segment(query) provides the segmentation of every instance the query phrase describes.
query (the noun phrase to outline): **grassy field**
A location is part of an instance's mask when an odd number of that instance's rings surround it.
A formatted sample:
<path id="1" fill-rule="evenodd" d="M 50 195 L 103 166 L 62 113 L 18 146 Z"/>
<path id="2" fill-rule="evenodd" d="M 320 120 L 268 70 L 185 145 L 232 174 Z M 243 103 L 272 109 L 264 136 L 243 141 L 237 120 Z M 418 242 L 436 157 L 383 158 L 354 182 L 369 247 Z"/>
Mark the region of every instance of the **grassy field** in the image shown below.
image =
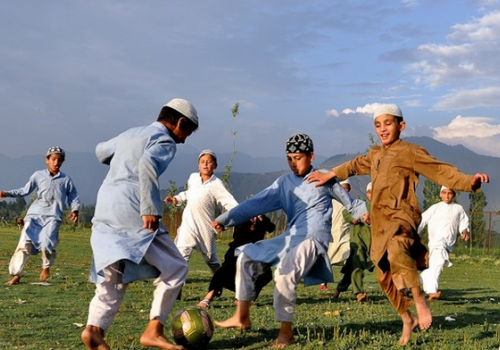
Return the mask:
<path id="1" fill-rule="evenodd" d="M 86 321 L 88 304 L 94 293 L 94 286 L 86 281 L 92 253 L 89 246 L 90 230 L 63 227 L 56 265 L 52 268 L 51 286 L 31 285 L 38 281 L 40 256 L 29 259 L 20 285 L 11 287 L 2 285 L 0 295 L 0 349 L 52 350 L 85 349 L 79 337 Z M 454 266 L 444 270 L 441 280 L 442 299 L 432 303 L 434 322 L 431 330 L 424 333 L 415 332 L 407 349 L 500 349 L 500 257 L 470 257 L 464 254 L 453 257 Z M 331 300 L 331 293 L 319 293 L 317 286 L 305 288 L 299 285 L 295 326 L 297 342 L 288 349 L 396 349 L 401 327 L 400 319 L 381 292 L 372 273 L 365 277 L 370 302 L 361 305 L 352 299 L 349 292 L 343 294 L 339 300 Z M 150 281 L 140 281 L 130 285 L 122 307 L 107 336 L 107 340 L 113 350 L 143 349 L 138 339 L 148 321 L 148 313 L 153 288 Z M 272 286 L 268 285 L 252 308 L 252 330 L 244 332 L 217 329 L 209 349 L 262 349 L 277 336 L 279 325 L 275 320 L 272 305 Z M 209 271 L 195 251 L 191 262 L 188 281 L 183 291 L 183 299 L 175 304 L 174 312 L 184 307 L 195 305 L 205 293 L 210 279 Z M 16 228 L 0 228 L 0 281 L 8 281 L 8 262 L 18 240 L 19 232 Z M 234 310 L 234 293 L 226 292 L 215 302 L 209 312 L 214 319 L 221 320 L 231 316 Z M 220 241 L 219 250 L 221 257 L 227 246 Z M 335 278 L 339 278 L 339 270 L 335 268 Z M 452 317 L 455 321 L 445 321 L 446 316 Z"/>

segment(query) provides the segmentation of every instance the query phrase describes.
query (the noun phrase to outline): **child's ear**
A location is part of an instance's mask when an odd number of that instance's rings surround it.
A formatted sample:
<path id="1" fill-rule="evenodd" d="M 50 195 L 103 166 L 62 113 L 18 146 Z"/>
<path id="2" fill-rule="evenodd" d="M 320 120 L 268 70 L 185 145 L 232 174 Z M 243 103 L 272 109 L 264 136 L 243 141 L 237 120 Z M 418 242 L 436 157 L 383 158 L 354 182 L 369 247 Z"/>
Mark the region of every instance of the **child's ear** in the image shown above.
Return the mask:
<path id="1" fill-rule="evenodd" d="M 399 123 L 400 127 L 400 132 L 404 131 L 406 127 L 406 122 L 404 121 L 402 121 Z"/>

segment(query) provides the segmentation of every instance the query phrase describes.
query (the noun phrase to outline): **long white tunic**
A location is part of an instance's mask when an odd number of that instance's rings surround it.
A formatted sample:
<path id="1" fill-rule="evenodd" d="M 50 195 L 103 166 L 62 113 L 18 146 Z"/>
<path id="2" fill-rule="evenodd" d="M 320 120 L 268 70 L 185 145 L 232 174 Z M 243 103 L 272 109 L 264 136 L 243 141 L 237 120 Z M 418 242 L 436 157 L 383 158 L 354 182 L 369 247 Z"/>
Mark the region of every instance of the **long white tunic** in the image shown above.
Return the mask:
<path id="1" fill-rule="evenodd" d="M 324 282 L 333 282 L 331 266 L 327 253 L 328 245 L 331 239 L 332 199 L 335 199 L 342 203 L 355 218 L 359 219 L 367 212 L 365 203 L 361 201 L 352 199 L 339 183 L 336 178 L 323 186 L 316 187 L 316 183 L 308 183 L 307 176 L 301 177 L 289 173 L 281 176 L 270 186 L 231 210 L 219 216 L 216 221 L 225 226 L 234 226 L 244 222 L 255 216 L 272 212 L 279 209 L 283 209 L 287 216 L 287 228 L 285 232 L 273 238 L 244 246 L 241 250 L 253 260 L 274 265 L 278 265 L 290 250 L 306 239 L 312 239 L 317 246 L 319 258 L 312 268 L 305 277 L 305 285 L 318 284 Z"/>
<path id="2" fill-rule="evenodd" d="M 211 178 L 203 183 L 199 172 L 190 174 L 187 185 L 187 190 L 182 192 L 175 196 L 180 206 L 184 201 L 188 201 L 182 216 L 182 221 L 177 233 L 176 244 L 179 247 L 196 247 L 200 252 L 205 253 L 210 257 L 215 251 L 215 236 L 216 232 L 211 224 L 222 208 L 229 210 L 239 204 L 216 175 L 212 175 Z"/>
<path id="3" fill-rule="evenodd" d="M 155 122 L 150 125 L 129 129 L 116 137 L 96 145 L 96 155 L 100 162 L 109 165 L 109 170 L 98 192 L 92 231 L 91 242 L 93 253 L 93 264 L 90 277 L 91 282 L 102 282 L 103 269 L 108 266 L 118 261 L 122 261 L 124 265 L 123 283 L 127 283 L 139 279 L 158 277 L 159 272 L 156 268 L 143 261 L 145 253 L 156 235 L 169 234 L 160 220 L 160 228 L 153 233 L 143 227 L 142 215 L 162 216 L 162 201 L 160 194 L 159 176 L 166 170 L 176 153 L 176 144 L 169 134 L 168 130 L 162 123 Z"/>
<path id="4" fill-rule="evenodd" d="M 47 169 L 37 171 L 31 176 L 29 180 L 23 188 L 6 191 L 7 197 L 24 197 L 37 190 L 37 197 L 30 206 L 26 214 L 24 231 L 34 246 L 34 253 L 38 252 L 41 247 L 51 252 L 57 247 L 59 233 L 58 229 L 63 217 L 63 211 L 66 204 L 70 206 L 72 212 L 79 210 L 81 205 L 76 188 L 70 177 L 65 174 L 60 172 L 53 176 L 52 177 Z M 54 221 L 58 223 L 55 225 L 49 224 Z"/>
<path id="5" fill-rule="evenodd" d="M 462 231 L 469 228 L 469 219 L 462 206 L 455 203 L 448 204 L 444 202 L 440 202 L 431 206 L 423 213 L 421 222 L 418 228 L 419 234 L 425 226 L 428 226 L 429 246 L 429 250 L 431 251 L 435 248 L 443 248 L 449 252 L 452 251 L 457 239 L 457 234 Z"/>

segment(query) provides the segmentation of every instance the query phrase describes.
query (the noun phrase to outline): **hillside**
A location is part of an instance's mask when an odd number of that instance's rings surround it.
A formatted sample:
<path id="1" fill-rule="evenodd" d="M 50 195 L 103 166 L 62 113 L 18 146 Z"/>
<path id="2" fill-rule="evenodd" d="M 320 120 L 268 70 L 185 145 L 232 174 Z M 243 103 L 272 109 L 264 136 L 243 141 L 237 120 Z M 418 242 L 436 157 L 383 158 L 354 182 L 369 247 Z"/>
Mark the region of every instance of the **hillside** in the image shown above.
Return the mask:
<path id="1" fill-rule="evenodd" d="M 456 165 L 459 169 L 467 173 L 483 172 L 488 174 L 492 180 L 492 184 L 483 187 L 487 197 L 489 210 L 498 210 L 500 206 L 500 189 L 494 181 L 499 178 L 500 168 L 500 158 L 487 156 L 479 155 L 462 146 L 449 146 L 427 137 L 409 137 L 404 140 L 421 145 L 437 158 Z M 288 168 L 285 157 L 273 157 L 255 158 L 243 153 L 236 153 L 230 180 L 230 187 L 236 199 L 241 201 L 263 189 L 269 185 Z M 83 202 L 88 205 L 94 204 L 98 188 L 107 171 L 107 167 L 100 164 L 92 153 L 73 153 L 69 152 L 62 170 L 72 177 L 78 189 Z M 22 187 L 34 171 L 46 167 L 43 156 L 28 156 L 17 158 L 11 158 L 0 154 L 0 161 L 2 165 L 0 173 L 0 189 L 10 189 Z M 174 181 L 179 188 L 183 188 L 190 173 L 196 171 L 197 158 L 199 151 L 184 145 L 179 147 L 178 154 L 166 172 L 161 178 L 162 187 L 165 191 L 169 186 L 169 181 Z M 352 159 L 357 154 L 340 154 L 328 158 L 316 156 L 315 166 L 328 169 L 345 161 Z M 365 185 L 370 181 L 367 176 L 351 178 L 354 197 L 363 196 Z M 220 176 L 224 171 L 225 165 L 229 163 L 230 154 L 219 154 L 219 167 L 216 172 Z M 468 194 L 459 194 L 459 202 L 468 207 Z M 422 184 L 418 192 L 421 198 Z M 421 184 L 425 180 L 421 178 Z"/>

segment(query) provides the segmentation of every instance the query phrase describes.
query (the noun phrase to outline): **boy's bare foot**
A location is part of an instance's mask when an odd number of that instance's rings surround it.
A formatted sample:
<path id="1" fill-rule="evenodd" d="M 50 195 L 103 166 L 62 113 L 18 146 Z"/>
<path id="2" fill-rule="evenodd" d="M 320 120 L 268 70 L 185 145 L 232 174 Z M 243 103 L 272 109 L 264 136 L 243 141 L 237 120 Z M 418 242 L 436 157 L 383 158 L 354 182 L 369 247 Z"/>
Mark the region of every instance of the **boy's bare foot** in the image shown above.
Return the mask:
<path id="1" fill-rule="evenodd" d="M 441 292 L 439 291 L 435 293 L 430 293 L 428 296 L 428 300 L 431 302 L 435 300 L 440 298 L 441 294 Z"/>
<path id="2" fill-rule="evenodd" d="M 19 284 L 21 277 L 18 275 L 13 275 L 12 279 L 5 283 L 5 285 L 12 286 L 10 285 L 15 285 Z"/>
<path id="3" fill-rule="evenodd" d="M 247 330 L 251 328 L 251 323 L 250 319 L 240 319 L 240 318 L 236 316 L 231 316 L 233 317 L 227 319 L 223 321 L 214 321 L 214 324 L 222 328 L 238 328 L 243 330 Z"/>
<path id="4" fill-rule="evenodd" d="M 419 297 L 414 296 L 414 300 L 417 313 L 418 317 L 419 328 L 423 331 L 425 331 L 431 327 L 432 323 L 432 316 L 429 304 L 426 298 L 425 298 L 422 293 Z"/>
<path id="5" fill-rule="evenodd" d="M 356 296 L 357 301 L 361 303 L 362 303 L 366 302 L 367 298 L 367 294 L 365 293 L 358 293 Z"/>
<path id="6" fill-rule="evenodd" d="M 82 342 L 86 345 L 89 350 L 112 350 L 107 344 L 104 339 L 104 331 L 100 328 L 96 326 L 92 326 L 88 325 L 82 333 L 81 338 Z"/>
<path id="7" fill-rule="evenodd" d="M 403 321 L 403 325 L 402 334 L 399 340 L 399 344 L 402 345 L 406 345 L 410 341 L 412 332 L 419 324 L 419 320 L 415 317 L 408 311 L 405 314 L 401 315 L 401 317 Z"/>
<path id="8" fill-rule="evenodd" d="M 201 301 L 196 305 L 199 307 L 205 309 L 209 309 L 210 307 L 210 300 L 206 299 L 205 299 Z"/>
<path id="9" fill-rule="evenodd" d="M 40 281 L 46 281 L 50 276 L 50 269 L 48 268 L 43 268 L 41 272 L 39 277 Z"/>
<path id="10" fill-rule="evenodd" d="M 292 328 L 292 323 L 290 322 L 282 322 L 281 325 L 280 331 L 276 340 L 275 340 L 268 346 L 271 348 L 277 349 L 284 348 L 294 342 L 294 338 Z"/>
<path id="11" fill-rule="evenodd" d="M 157 320 L 151 320 L 148 324 L 143 334 L 141 335 L 140 340 L 141 345 L 145 347 L 154 347 L 166 350 L 186 350 L 183 346 L 174 344 L 167 339 L 163 333 L 164 326 Z"/>

